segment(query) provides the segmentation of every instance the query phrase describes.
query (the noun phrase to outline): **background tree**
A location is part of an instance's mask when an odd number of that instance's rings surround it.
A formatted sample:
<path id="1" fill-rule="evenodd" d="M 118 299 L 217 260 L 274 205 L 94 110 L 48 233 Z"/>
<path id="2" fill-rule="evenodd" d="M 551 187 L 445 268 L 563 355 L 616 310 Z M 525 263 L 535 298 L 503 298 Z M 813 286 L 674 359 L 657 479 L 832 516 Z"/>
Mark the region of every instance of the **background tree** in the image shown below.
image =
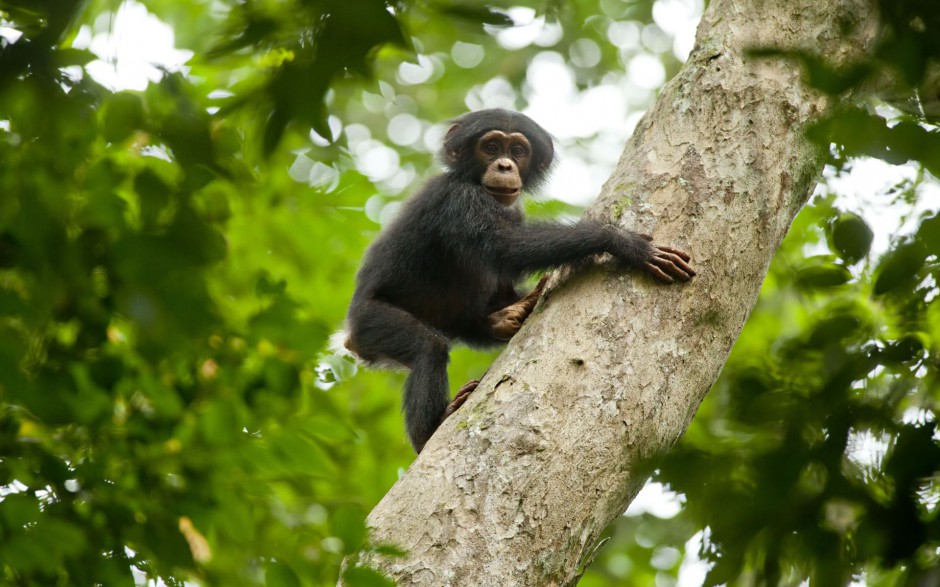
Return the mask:
<path id="1" fill-rule="evenodd" d="M 397 414 L 399 374 L 364 372 L 322 353 L 327 332 L 341 321 L 359 255 L 398 200 L 433 170 L 428 163 L 447 118 L 483 104 L 527 107 L 546 126 L 565 120 L 536 90 L 538 69 L 548 67 L 560 92 L 569 78 L 579 106 L 617 86 L 634 113 L 647 107 L 653 94 L 620 77 L 624 69 L 675 74 L 680 64 L 669 37 L 668 2 L 517 3 L 498 10 L 445 2 L 410 3 L 307 1 L 273 4 L 146 2 L 147 9 L 174 27 L 177 46 L 194 52 L 186 72 L 168 72 L 140 90 L 113 91 L 88 74 L 109 67 L 92 53 L 136 3 L 58 1 L 0 2 L 0 546 L 3 581 L 12 584 L 128 584 L 150 578 L 218 584 L 333 584 L 342 554 L 356 551 L 365 538 L 363 518 L 412 459 Z M 932 212 L 921 217 L 931 175 L 914 172 L 887 197 L 912 213 L 887 254 L 867 258 L 863 224 L 823 190 L 784 242 L 738 346 L 684 441 L 660 464 L 659 477 L 686 498 L 686 508 L 669 521 L 648 514 L 617 519 L 582 584 L 616 584 L 627 572 L 635 585 L 674 578 L 691 536 L 705 536 L 703 554 L 715 564 L 710 579 L 796 583 L 810 575 L 895 584 L 936 567 L 934 397 L 936 232 Z M 846 70 L 797 52 L 809 80 L 832 92 L 887 77 L 899 96 L 934 79 L 924 72 L 936 55 L 937 21 L 926 2 L 901 2 L 882 10 L 889 28 L 871 59 Z M 866 154 L 937 169 L 936 132 L 923 121 L 938 93 L 925 90 L 904 111 L 847 110 L 816 131 L 823 144 L 834 139 L 833 163 Z M 628 129 L 624 126 L 559 134 L 566 161 L 612 159 Z M 477 377 L 493 358 L 462 351 L 451 364 L 453 382 Z M 570 205 L 550 201 L 531 205 L 533 214 L 577 213 Z M 346 578 L 348 584 L 384 584 L 379 576 L 358 568 Z"/>

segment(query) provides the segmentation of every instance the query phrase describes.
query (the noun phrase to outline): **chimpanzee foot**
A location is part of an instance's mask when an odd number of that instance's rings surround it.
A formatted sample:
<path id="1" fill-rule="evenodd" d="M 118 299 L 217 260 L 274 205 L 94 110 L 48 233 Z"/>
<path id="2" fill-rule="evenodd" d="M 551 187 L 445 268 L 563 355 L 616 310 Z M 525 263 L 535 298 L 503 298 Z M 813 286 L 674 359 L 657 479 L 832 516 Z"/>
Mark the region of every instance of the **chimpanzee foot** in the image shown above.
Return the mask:
<path id="1" fill-rule="evenodd" d="M 469 396 L 476 388 L 479 384 L 480 380 L 472 380 L 463 385 L 458 391 L 453 399 L 446 409 L 442 418 L 442 422 L 451 415 L 465 403 Z"/>

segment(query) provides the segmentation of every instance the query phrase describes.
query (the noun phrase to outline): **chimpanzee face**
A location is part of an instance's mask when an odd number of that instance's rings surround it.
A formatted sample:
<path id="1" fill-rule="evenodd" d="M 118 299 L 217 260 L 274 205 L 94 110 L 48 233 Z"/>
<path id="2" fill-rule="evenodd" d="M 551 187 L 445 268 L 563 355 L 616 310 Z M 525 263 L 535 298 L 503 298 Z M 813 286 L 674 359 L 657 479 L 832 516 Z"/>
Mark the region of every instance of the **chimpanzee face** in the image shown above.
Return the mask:
<path id="1" fill-rule="evenodd" d="M 474 155 L 483 173 L 480 181 L 486 192 L 503 205 L 512 205 L 518 197 L 523 187 L 524 179 L 527 175 L 531 159 L 531 146 L 524 134 L 518 132 L 506 133 L 499 130 L 491 130 L 482 136 L 477 143 Z"/>

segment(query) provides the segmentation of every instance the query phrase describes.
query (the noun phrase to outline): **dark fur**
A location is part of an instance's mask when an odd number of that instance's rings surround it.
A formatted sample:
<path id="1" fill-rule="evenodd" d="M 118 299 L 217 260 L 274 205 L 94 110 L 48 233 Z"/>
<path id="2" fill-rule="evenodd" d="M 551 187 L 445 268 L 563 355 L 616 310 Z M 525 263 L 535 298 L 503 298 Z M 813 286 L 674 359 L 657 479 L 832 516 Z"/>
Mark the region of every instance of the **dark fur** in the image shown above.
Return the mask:
<path id="1" fill-rule="evenodd" d="M 457 339 L 477 348 L 504 343 L 493 335 L 489 315 L 518 301 L 522 297 L 515 289 L 516 282 L 532 271 L 576 261 L 592 254 L 608 252 L 627 264 L 641 267 L 655 255 L 655 247 L 643 236 L 586 220 L 572 225 L 548 222 L 524 224 L 520 203 L 503 207 L 484 190 L 480 182 L 483 170 L 472 154 L 476 142 L 486 131 L 523 132 L 533 147 L 528 177 L 522 179 L 527 190 L 543 181 L 552 164 L 553 152 L 551 136 L 528 117 L 514 112 L 498 109 L 470 113 L 457 119 L 447 136 L 441 155 L 449 170 L 431 180 L 405 204 L 399 214 L 369 248 L 357 278 L 357 285 L 348 313 L 348 348 L 368 362 L 394 362 L 410 369 L 404 388 L 403 408 L 410 441 L 418 453 L 439 425 L 449 402 L 447 366 L 451 341 Z"/>

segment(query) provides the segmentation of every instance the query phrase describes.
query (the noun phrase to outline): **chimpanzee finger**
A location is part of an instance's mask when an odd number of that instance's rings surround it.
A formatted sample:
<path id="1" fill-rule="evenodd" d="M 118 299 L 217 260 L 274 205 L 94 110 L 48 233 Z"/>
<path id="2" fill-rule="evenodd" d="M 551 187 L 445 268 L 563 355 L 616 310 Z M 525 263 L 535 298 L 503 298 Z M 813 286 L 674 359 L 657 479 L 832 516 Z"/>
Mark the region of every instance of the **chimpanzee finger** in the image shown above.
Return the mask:
<path id="1" fill-rule="evenodd" d="M 525 317 L 529 314 L 535 306 L 543 291 L 550 275 L 546 274 L 540 280 L 533 289 L 524 296 L 517 304 L 522 306 L 525 311 Z"/>
<path id="2" fill-rule="evenodd" d="M 669 283 L 673 283 L 674 279 L 664 272 L 657 266 L 650 262 L 645 262 L 645 269 L 656 277 L 665 282 Z"/>
<path id="3" fill-rule="evenodd" d="M 678 257 L 672 256 L 669 258 L 665 255 L 660 255 L 653 258 L 651 262 L 655 264 L 665 272 L 683 281 L 689 281 L 694 274 L 694 272 L 690 274 L 681 266 L 686 265 Z"/>
<path id="4" fill-rule="evenodd" d="M 696 274 L 695 270 L 690 267 L 682 258 L 674 254 L 661 251 L 653 257 L 666 259 L 678 267 L 691 276 L 695 276 Z"/>
<path id="5" fill-rule="evenodd" d="M 465 403 L 471 393 L 476 389 L 479 384 L 480 380 L 472 380 L 461 387 L 456 394 L 454 398 L 446 408 L 441 421 L 443 422 Z"/>
<path id="6" fill-rule="evenodd" d="M 532 291 L 540 294 L 544 288 L 551 274 L 544 274 L 540 279 Z"/>
<path id="7" fill-rule="evenodd" d="M 685 261 L 689 261 L 691 258 L 690 254 L 683 250 L 674 247 L 666 246 L 656 245 L 657 248 L 661 250 L 678 256 Z"/>

